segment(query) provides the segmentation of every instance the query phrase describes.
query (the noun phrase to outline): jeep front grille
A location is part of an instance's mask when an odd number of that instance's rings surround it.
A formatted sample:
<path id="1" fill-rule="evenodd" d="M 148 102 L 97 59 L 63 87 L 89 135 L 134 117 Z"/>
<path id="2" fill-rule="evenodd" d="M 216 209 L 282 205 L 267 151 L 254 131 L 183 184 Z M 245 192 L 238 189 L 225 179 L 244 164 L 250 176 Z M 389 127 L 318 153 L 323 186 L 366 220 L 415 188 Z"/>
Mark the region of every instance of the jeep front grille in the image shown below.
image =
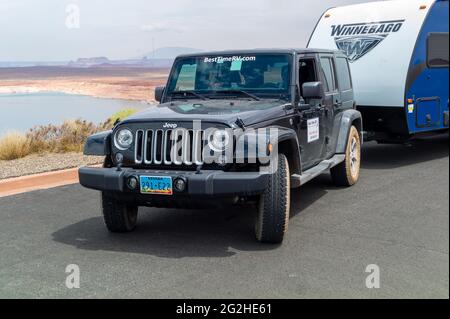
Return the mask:
<path id="1" fill-rule="evenodd" d="M 135 163 L 146 165 L 199 165 L 203 164 L 203 151 L 205 143 L 204 138 L 204 131 L 196 130 L 177 129 L 171 130 L 152 129 L 148 130 L 137 130 L 135 141 Z"/>

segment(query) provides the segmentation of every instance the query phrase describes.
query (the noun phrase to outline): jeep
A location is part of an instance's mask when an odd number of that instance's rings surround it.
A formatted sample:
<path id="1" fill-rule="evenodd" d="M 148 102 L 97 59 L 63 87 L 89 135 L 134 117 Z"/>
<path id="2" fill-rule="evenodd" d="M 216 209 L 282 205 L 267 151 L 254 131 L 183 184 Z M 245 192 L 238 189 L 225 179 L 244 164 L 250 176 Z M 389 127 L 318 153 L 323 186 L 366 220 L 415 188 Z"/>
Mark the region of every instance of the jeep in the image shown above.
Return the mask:
<path id="1" fill-rule="evenodd" d="M 362 137 L 362 115 L 356 110 L 348 61 L 343 52 L 311 49 L 267 50 L 229 51 L 184 55 L 176 57 L 165 87 L 155 88 L 155 98 L 160 104 L 148 108 L 117 123 L 113 130 L 96 134 L 88 138 L 84 151 L 85 155 L 105 156 L 104 167 L 84 167 L 79 170 L 79 182 L 85 187 L 101 191 L 102 210 L 106 226 L 110 232 L 130 232 L 137 224 L 138 207 L 197 208 L 248 203 L 256 207 L 255 230 L 257 240 L 266 243 L 281 243 L 287 231 L 290 213 L 291 190 L 330 170 L 333 181 L 342 186 L 352 186 L 359 180 Z"/>

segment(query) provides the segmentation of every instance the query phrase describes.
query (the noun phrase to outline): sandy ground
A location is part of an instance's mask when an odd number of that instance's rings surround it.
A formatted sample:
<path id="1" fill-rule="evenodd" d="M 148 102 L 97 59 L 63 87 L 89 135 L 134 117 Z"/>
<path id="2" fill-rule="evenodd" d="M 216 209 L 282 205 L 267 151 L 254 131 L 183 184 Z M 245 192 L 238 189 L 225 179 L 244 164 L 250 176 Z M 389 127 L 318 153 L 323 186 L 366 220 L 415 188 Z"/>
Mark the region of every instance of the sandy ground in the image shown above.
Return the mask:
<path id="1" fill-rule="evenodd" d="M 65 154 L 39 154 L 41 155 L 34 154 L 21 159 L 6 161 L 0 160 L 0 180 L 3 179 L 28 175 L 77 167 L 89 165 L 101 164 L 103 161 L 103 157 L 84 156 L 80 153 L 67 153 Z"/>
<path id="2" fill-rule="evenodd" d="M 154 88 L 165 83 L 169 70 L 165 69 L 139 69 L 135 68 L 87 69 L 78 69 L 49 67 L 47 68 L 22 68 L 0 69 L 0 94 L 16 93 L 61 92 L 71 94 L 80 94 L 103 98 L 111 98 L 154 102 Z"/>

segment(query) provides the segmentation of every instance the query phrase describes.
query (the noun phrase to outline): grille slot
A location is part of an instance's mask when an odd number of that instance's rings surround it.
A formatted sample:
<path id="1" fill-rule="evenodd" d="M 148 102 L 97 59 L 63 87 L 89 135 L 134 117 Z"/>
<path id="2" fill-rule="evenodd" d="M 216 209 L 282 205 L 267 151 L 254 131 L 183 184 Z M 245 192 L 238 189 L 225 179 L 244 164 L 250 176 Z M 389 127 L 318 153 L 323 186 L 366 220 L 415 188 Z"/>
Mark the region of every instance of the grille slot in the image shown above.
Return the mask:
<path id="1" fill-rule="evenodd" d="M 158 165 L 162 163 L 163 157 L 163 151 L 162 153 L 163 147 L 163 136 L 164 132 L 161 130 L 156 130 L 154 135 L 153 152 L 153 163 Z"/>
<path id="2" fill-rule="evenodd" d="M 143 158 L 144 142 L 144 131 L 142 130 L 138 130 L 136 133 L 135 152 L 135 162 L 139 164 L 143 162 Z"/>
<path id="3" fill-rule="evenodd" d="M 171 140 L 172 130 L 166 130 L 164 136 L 164 143 L 163 147 L 164 151 L 164 164 L 166 165 L 170 165 L 171 163 L 171 152 L 173 144 L 173 141 Z"/>
<path id="4" fill-rule="evenodd" d="M 141 130 L 136 131 L 135 154 L 135 161 L 137 164 L 154 165 L 188 165 L 186 166 L 203 164 L 202 158 L 203 150 L 206 141 L 204 141 L 204 131 L 196 130 L 177 129 L 171 130 L 150 130 L 145 131 Z"/>
<path id="5" fill-rule="evenodd" d="M 150 164 L 152 163 L 153 155 L 153 136 L 154 138 L 153 130 L 147 130 L 145 136 L 145 140 L 144 155 L 145 153 L 144 159 L 145 157 L 144 163 L 146 164 Z"/>

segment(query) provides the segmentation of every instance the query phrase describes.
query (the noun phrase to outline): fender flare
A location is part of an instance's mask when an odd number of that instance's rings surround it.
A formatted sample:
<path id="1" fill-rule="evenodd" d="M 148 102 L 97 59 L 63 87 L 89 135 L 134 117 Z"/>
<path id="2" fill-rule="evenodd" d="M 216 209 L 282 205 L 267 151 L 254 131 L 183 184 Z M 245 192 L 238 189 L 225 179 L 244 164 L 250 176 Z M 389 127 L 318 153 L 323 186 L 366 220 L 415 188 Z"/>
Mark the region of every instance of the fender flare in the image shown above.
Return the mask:
<path id="1" fill-rule="evenodd" d="M 291 174 L 301 174 L 301 156 L 299 143 L 297 134 L 295 130 L 278 126 L 268 126 L 270 127 L 258 128 L 249 132 L 247 131 L 242 132 L 237 139 L 237 145 L 242 142 L 244 146 L 244 150 L 252 149 L 256 149 L 259 147 L 254 143 L 259 140 L 256 136 L 260 136 L 261 132 L 257 131 L 261 129 L 266 130 L 263 136 L 267 137 L 269 135 L 270 129 L 276 129 L 278 133 L 278 136 L 270 141 L 273 145 L 275 151 L 284 153 L 288 158 L 291 170 Z M 236 148 L 235 159 L 242 160 L 246 156 L 245 152 L 240 148 Z M 270 138 L 267 138 L 266 141 L 269 142 Z M 247 137 L 252 136 L 252 139 Z"/>
<path id="2" fill-rule="evenodd" d="M 345 154 L 347 146 L 349 133 L 352 125 L 355 125 L 359 132 L 361 140 L 361 145 L 363 142 L 363 137 L 362 133 L 363 127 L 362 116 L 359 111 L 352 109 L 347 110 L 343 111 L 342 116 L 340 122 L 340 126 L 337 140 L 336 149 L 336 154 Z"/>
<path id="3" fill-rule="evenodd" d="M 287 156 L 291 172 L 291 174 L 301 174 L 302 170 L 301 154 L 301 150 L 300 145 L 298 140 L 298 136 L 296 131 L 292 129 L 283 128 L 279 128 L 279 133 L 280 131 L 278 142 L 278 152 L 283 153 Z"/>
<path id="4" fill-rule="evenodd" d="M 111 154 L 111 142 L 112 130 L 102 132 L 89 136 L 85 144 L 83 153 L 84 155 L 101 156 L 106 156 Z"/>

